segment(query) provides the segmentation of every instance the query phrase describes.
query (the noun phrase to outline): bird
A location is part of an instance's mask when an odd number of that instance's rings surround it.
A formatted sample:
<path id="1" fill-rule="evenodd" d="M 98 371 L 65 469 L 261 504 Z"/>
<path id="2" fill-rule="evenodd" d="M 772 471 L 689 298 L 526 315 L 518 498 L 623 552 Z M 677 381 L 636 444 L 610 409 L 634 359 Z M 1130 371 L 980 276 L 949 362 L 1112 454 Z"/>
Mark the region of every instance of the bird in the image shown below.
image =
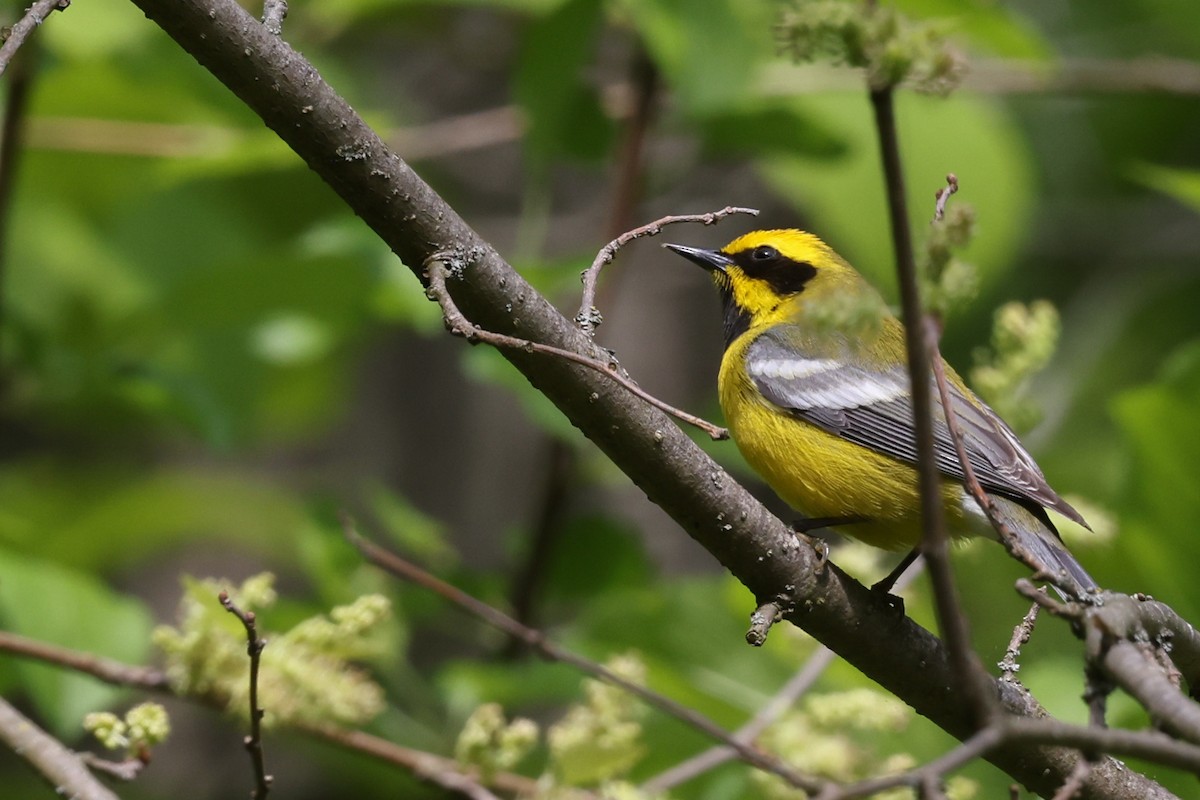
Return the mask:
<path id="1" fill-rule="evenodd" d="M 717 250 L 670 244 L 663 246 L 709 271 L 722 301 L 725 347 L 718 374 L 719 400 L 730 434 L 746 461 L 786 503 L 809 518 L 797 530 L 828 528 L 881 548 L 911 553 L 878 587 L 886 591 L 917 554 L 922 532 L 917 473 L 917 446 L 903 323 L 888 310 L 876 288 L 817 235 L 796 229 L 750 231 Z M 1078 598 L 1098 586 L 1061 541 L 1047 509 L 1088 527 L 1083 517 L 1051 488 L 1041 470 L 1008 425 L 944 362 L 952 410 L 976 479 L 1038 573 L 1066 594 Z M 954 539 L 979 535 L 998 538 L 983 508 L 964 487 L 964 474 L 936 387 L 933 392 L 934 449 L 948 531 Z M 855 307 L 878 308 L 871 324 L 849 322 L 835 310 Z"/>

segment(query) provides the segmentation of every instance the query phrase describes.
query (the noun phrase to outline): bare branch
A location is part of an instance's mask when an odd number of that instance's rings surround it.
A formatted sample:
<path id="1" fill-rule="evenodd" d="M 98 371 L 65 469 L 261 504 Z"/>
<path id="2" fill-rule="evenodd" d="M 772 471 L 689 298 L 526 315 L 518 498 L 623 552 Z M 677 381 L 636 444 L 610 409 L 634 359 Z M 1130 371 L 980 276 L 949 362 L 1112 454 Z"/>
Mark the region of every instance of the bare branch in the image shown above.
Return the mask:
<path id="1" fill-rule="evenodd" d="M 39 641 L 0 629 L 0 651 L 58 665 L 81 673 L 90 675 L 104 682 L 116 685 L 131 686 L 154 691 L 169 691 L 169 682 L 165 673 L 157 668 L 129 665 L 89 653 L 78 651 Z"/>
<path id="2" fill-rule="evenodd" d="M 950 412 L 953 406 L 938 343 L 939 331 L 935 320 L 926 318 L 923 325 L 936 383 L 944 413 L 947 429 L 954 444 L 956 454 L 963 472 L 963 485 L 984 512 L 1008 552 L 1032 571 L 1035 578 L 1054 581 L 1055 576 L 1046 572 L 1046 565 L 1042 564 L 1022 544 L 1017 535 L 998 513 L 993 499 L 983 488 L 976 476 L 967 453 L 956 415 Z"/>
<path id="3" fill-rule="evenodd" d="M 84 800 L 118 800 L 117 796 L 103 785 L 90 772 L 78 756 L 23 715 L 5 700 L 0 697 L 0 742 L 36 770 L 59 795 Z"/>
<path id="4" fill-rule="evenodd" d="M 100 772 L 121 781 L 130 782 L 136 779 L 149 763 L 145 760 L 131 757 L 121 761 L 114 761 L 101 758 L 90 752 L 82 752 L 77 755 L 85 765 L 94 772 Z"/>
<path id="5" fill-rule="evenodd" d="M 1020 656 L 1021 648 L 1030 640 L 1040 607 L 1037 603 L 1033 603 L 1021 621 L 1014 629 L 1004 656 L 998 665 L 1001 670 L 1001 680 L 1009 682 L 1017 682 L 1016 675 L 1020 668 L 1017 660 Z M 1044 592 L 1044 588 L 1038 590 Z"/>
<path id="6" fill-rule="evenodd" d="M 920 548 L 929 570 L 939 625 L 959 684 L 967 694 L 976 725 L 980 725 L 994 713 L 994 695 L 985 688 L 986 674 L 971 648 L 966 619 L 961 610 L 949 560 L 949 538 L 945 523 L 940 476 L 936 463 L 930 374 L 933 358 L 927 345 L 907 206 L 892 92 L 892 88 L 872 88 L 870 94 L 885 176 L 892 240 L 901 296 L 917 451 L 917 465 L 923 535 Z"/>
<path id="7" fill-rule="evenodd" d="M 581 365 L 605 375 L 627 390 L 656 408 L 706 432 L 715 440 L 728 439 L 728 430 L 668 404 L 645 391 L 632 381 L 613 358 L 605 362 L 568 350 L 482 329 L 470 323 L 458 308 L 446 287 L 447 269 L 444 262 L 454 257 L 452 253 L 436 253 L 427 258 L 425 276 L 428 282 L 427 293 L 441 306 L 448 331 L 472 341 L 481 341 L 500 348 L 510 348 L 553 355 Z"/>
<path id="8" fill-rule="evenodd" d="M 302 727 L 306 733 L 347 750 L 364 754 L 376 759 L 402 768 L 409 772 L 446 788 L 458 790 L 456 786 L 465 786 L 469 781 L 480 786 L 479 775 L 463 771 L 462 765 L 452 759 L 398 745 L 367 733 L 329 726 Z M 536 794 L 539 782 L 517 774 L 499 771 L 490 774 L 488 785 L 498 790 L 524 797 Z M 567 797 L 571 800 L 596 800 L 596 795 L 577 789 Z"/>
<path id="9" fill-rule="evenodd" d="M 65 10 L 70 4 L 70 0 L 37 0 L 29 8 L 21 19 L 10 28 L 8 34 L 0 48 L 0 75 L 2 75 L 17 52 L 36 28 L 52 13 L 57 10 Z"/>
<path id="10" fill-rule="evenodd" d="M 1082 789 L 1093 767 L 1093 762 L 1085 759 L 1081 759 L 1068 779 L 1051 800 L 1071 800 L 1077 796 Z"/>
<path id="11" fill-rule="evenodd" d="M 1102 657 L 1103 668 L 1117 683 L 1137 699 L 1160 726 L 1193 743 L 1200 743 L 1200 706 L 1182 694 L 1163 669 L 1146 650 L 1154 646 L 1148 643 L 1140 645 L 1122 640 L 1111 643 Z"/>
<path id="12" fill-rule="evenodd" d="M 162 672 L 152 668 L 126 664 L 96 657 L 88 653 L 36 642 L 10 633 L 0 632 L 0 651 L 90 675 L 106 683 L 176 696 Z M 333 726 L 300 725 L 296 727 L 310 736 L 400 767 L 431 782 L 443 786 L 457 783 L 459 778 L 466 781 L 477 781 L 478 776 L 466 771 L 454 760 L 427 752 L 404 747 L 364 732 L 348 730 Z M 532 795 L 537 787 L 536 781 L 513 773 L 497 771 L 488 775 L 488 784 L 500 790 L 520 795 Z M 224 704 L 216 698 L 207 696 L 189 696 L 182 698 L 224 711 Z M 595 799 L 588 792 L 578 792 L 573 798 L 581 800 Z M 113 795 L 98 795 L 96 800 L 109 800 Z"/>
<path id="13" fill-rule="evenodd" d="M 632 682 L 604 666 L 565 649 L 547 639 L 542 632 L 523 625 L 501 611 L 447 583 L 417 566 L 365 539 L 356 531 L 352 520 L 343 516 L 344 534 L 366 560 L 388 573 L 433 592 L 486 623 L 523 642 L 546 658 L 566 664 L 588 675 L 622 689 L 734 750 L 743 761 L 781 778 L 792 786 L 813 793 L 825 787 L 826 781 L 800 774 L 775 757 L 737 740 L 728 732 L 705 716 L 639 684 Z"/>
<path id="14" fill-rule="evenodd" d="M 958 191 L 958 181 L 955 173 L 948 173 L 946 177 L 947 186 L 938 189 L 935 194 L 935 206 L 934 221 L 940 221 L 944 219 L 945 213 L 945 208 L 950 196 Z"/>
<path id="15" fill-rule="evenodd" d="M 665 225 L 680 223 L 699 223 L 707 226 L 715 224 L 723 218 L 733 214 L 748 214 L 754 216 L 760 214 L 757 209 L 730 206 L 718 211 L 701 214 L 667 216 L 622 234 L 601 249 L 589 268 L 582 273 L 581 278 L 584 286 L 581 305 L 575 320 L 580 329 L 592 337 L 603 319 L 595 305 L 596 286 L 601 269 L 613 261 L 617 250 L 638 238 L 657 235 Z"/>
<path id="16" fill-rule="evenodd" d="M 255 779 L 255 788 L 252 794 L 253 800 L 263 800 L 269 793 L 273 777 L 266 772 L 262 740 L 261 724 L 265 713 L 258 703 L 258 678 L 262 652 L 267 642 L 258 636 L 255 612 L 241 610 L 232 600 L 227 592 L 221 591 L 218 598 L 224 608 L 239 619 L 244 626 L 247 638 L 247 653 L 250 659 L 249 680 L 249 700 L 250 734 L 244 738 L 244 745 L 251 758 Z"/>

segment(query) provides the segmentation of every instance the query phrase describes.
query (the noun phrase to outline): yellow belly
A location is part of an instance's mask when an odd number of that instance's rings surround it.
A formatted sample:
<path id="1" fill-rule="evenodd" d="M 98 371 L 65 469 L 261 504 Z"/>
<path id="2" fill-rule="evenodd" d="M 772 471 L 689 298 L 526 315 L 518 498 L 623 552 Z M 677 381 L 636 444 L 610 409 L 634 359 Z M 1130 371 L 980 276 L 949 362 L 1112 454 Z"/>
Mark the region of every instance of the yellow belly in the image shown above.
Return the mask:
<path id="1" fill-rule="evenodd" d="M 895 550 L 914 547 L 922 537 L 916 472 L 911 466 L 848 441 L 783 412 L 760 396 L 742 370 L 731 366 L 732 359 L 726 358 L 720 374 L 720 401 L 732 436 L 748 463 L 786 503 L 810 517 L 868 517 L 870 522 L 849 524 L 837 530 L 874 546 Z M 943 496 L 951 530 L 958 535 L 968 535 L 962 503 L 963 491 L 957 483 L 943 482 Z"/>

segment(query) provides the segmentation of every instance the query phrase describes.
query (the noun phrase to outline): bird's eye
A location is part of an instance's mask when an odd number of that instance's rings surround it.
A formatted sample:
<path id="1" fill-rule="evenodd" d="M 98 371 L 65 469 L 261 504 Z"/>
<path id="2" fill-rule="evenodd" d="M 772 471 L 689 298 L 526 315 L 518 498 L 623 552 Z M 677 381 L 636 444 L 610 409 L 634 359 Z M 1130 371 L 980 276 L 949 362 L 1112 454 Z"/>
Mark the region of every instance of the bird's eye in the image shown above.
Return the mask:
<path id="1" fill-rule="evenodd" d="M 774 260 L 780 255 L 774 247 L 767 245 L 763 245 L 755 248 L 750 255 L 754 261 L 762 262 Z"/>

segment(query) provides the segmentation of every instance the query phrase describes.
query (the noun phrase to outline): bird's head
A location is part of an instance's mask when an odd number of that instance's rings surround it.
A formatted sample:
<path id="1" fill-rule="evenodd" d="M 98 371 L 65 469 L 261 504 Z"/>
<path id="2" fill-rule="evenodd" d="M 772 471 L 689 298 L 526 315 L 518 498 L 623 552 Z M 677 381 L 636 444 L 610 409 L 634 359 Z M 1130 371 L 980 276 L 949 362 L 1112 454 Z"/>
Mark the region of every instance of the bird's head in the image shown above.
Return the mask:
<path id="1" fill-rule="evenodd" d="M 797 229 L 751 231 L 717 251 L 672 244 L 663 245 L 708 270 L 721 293 L 725 306 L 726 344 L 748 328 L 794 318 L 798 313 L 800 297 L 819 302 L 820 297 L 840 291 L 857 291 L 865 284 L 857 272 L 817 236 Z"/>

